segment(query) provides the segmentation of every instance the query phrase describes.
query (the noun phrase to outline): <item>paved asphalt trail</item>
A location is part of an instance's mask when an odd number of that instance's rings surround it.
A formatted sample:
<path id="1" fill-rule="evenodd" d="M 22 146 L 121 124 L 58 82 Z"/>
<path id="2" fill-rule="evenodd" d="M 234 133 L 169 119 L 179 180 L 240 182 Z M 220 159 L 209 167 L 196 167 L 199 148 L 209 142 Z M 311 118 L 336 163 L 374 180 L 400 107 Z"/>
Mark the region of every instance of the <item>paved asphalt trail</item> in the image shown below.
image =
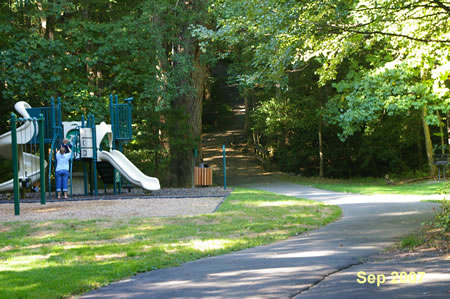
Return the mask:
<path id="1" fill-rule="evenodd" d="M 419 202 L 424 197 L 382 195 L 372 196 L 338 193 L 278 181 L 271 177 L 254 179 L 239 179 L 239 185 L 251 187 L 291 196 L 311 199 L 338 205 L 344 210 L 342 219 L 315 231 L 273 244 L 241 251 L 221 256 L 203 259 L 187 263 L 177 267 L 147 272 L 113 284 L 87 294 L 81 298 L 292 298 L 382 298 L 441 298 L 448 298 L 450 270 L 448 262 L 432 260 L 421 263 L 417 261 L 406 261 L 402 264 L 376 263 L 363 263 L 367 258 L 376 254 L 402 236 L 417 229 L 421 223 L 433 217 L 433 203 Z M 367 274 L 383 273 L 388 276 L 392 272 L 426 271 L 426 279 L 420 284 L 385 284 L 378 287 L 374 284 L 357 284 L 357 271 L 363 271 Z"/>

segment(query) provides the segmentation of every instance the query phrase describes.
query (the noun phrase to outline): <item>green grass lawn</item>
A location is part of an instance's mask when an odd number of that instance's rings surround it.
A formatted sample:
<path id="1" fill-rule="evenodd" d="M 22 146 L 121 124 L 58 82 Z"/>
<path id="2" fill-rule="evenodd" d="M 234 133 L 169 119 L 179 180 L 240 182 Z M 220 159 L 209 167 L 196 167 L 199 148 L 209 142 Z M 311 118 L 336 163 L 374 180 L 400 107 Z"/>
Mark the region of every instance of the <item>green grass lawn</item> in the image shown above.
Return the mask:
<path id="1" fill-rule="evenodd" d="M 224 202 L 215 214 L 187 217 L 145 218 L 123 219 L 65 220 L 41 222 L 22 222 L 0 223 L 0 290 L 1 298 L 59 298 L 79 294 L 141 272 L 174 266 L 204 257 L 224 254 L 233 251 L 265 244 L 284 239 L 324 225 L 337 219 L 341 214 L 341 210 L 336 206 L 328 206 L 317 202 L 278 195 L 272 193 L 247 189 L 236 189 Z"/>
<path id="2" fill-rule="evenodd" d="M 314 177 L 302 177 L 283 175 L 279 177 L 285 181 L 314 187 L 329 190 L 341 192 L 367 194 L 405 194 L 426 195 L 441 194 L 443 189 L 447 189 L 448 193 L 448 183 L 444 182 L 439 183 L 427 181 L 423 182 L 398 185 L 387 185 L 384 179 L 380 178 L 367 178 L 345 179 L 333 179 Z"/>

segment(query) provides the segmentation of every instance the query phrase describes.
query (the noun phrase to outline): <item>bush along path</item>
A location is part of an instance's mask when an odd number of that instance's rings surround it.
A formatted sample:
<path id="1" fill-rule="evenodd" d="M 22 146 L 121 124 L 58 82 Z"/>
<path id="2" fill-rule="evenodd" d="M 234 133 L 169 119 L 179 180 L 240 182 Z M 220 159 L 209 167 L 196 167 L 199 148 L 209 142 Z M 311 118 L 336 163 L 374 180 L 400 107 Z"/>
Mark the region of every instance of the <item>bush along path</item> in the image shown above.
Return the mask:
<path id="1" fill-rule="evenodd" d="M 433 210 L 438 204 L 421 201 L 423 197 L 414 196 L 360 195 L 339 193 L 317 189 L 259 177 L 245 181 L 247 186 L 294 197 L 300 197 L 338 205 L 344 210 L 342 219 L 310 233 L 269 245 L 244 250 L 222 256 L 209 258 L 187 263 L 175 268 L 154 271 L 138 275 L 126 281 L 116 283 L 86 295 L 84 298 L 98 298 L 106 296 L 122 296 L 140 298 L 200 298 L 204 297 L 227 298 L 253 297 L 258 298 L 325 298 L 336 297 L 357 298 L 363 296 L 393 298 L 399 296 L 440 298 L 448 295 L 448 278 L 450 274 L 449 263 L 442 257 L 409 265 L 405 263 L 386 263 L 375 266 L 365 262 L 403 236 L 417 229 L 422 222 L 430 220 L 435 215 Z M 412 283 L 396 283 L 390 275 L 394 272 L 418 273 L 425 272 L 425 277 Z M 372 273 L 375 278 L 377 273 L 384 274 L 387 280 L 379 285 L 366 279 Z M 366 281 L 359 283 L 357 274 L 361 271 L 365 272 Z"/>

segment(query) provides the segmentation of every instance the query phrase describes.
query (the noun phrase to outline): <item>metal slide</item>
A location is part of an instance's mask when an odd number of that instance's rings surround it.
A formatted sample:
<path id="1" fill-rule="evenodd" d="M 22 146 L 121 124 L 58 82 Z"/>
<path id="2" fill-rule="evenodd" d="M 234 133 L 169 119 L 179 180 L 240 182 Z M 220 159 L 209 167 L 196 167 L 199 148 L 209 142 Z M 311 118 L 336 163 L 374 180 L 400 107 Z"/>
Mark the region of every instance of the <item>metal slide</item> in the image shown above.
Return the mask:
<path id="1" fill-rule="evenodd" d="M 18 154 L 19 160 L 19 179 L 29 178 L 31 183 L 34 183 L 40 180 L 40 160 L 39 156 L 34 155 L 22 152 L 22 148 L 20 145 Z M 38 127 L 35 128 L 32 122 L 25 122 L 23 125 L 17 128 L 17 144 L 27 144 L 33 137 L 35 133 L 35 129 L 38 130 Z M 8 132 L 0 135 L 0 155 L 8 160 L 12 159 L 11 132 Z M 29 104 L 23 101 L 15 103 L 15 110 L 24 118 L 31 118 L 26 109 L 31 107 Z M 0 183 L 0 192 L 10 191 L 13 190 L 13 179 L 2 183 Z M 47 167 L 47 163 L 45 163 L 45 167 Z"/>
<path id="2" fill-rule="evenodd" d="M 149 191 L 156 190 L 160 190 L 160 184 L 157 178 L 147 176 L 138 169 L 129 159 L 119 151 L 115 150 L 109 151 L 99 151 L 97 157 L 99 161 L 107 161 L 117 170 L 129 181 L 133 184 L 144 189 Z"/>

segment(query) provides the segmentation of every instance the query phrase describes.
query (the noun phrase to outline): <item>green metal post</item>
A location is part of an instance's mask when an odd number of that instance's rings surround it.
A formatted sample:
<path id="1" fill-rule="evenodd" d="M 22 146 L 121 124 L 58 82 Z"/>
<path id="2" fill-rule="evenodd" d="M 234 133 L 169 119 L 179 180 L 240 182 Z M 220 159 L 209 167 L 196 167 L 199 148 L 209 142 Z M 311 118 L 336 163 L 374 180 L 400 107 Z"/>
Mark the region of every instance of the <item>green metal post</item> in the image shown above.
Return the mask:
<path id="1" fill-rule="evenodd" d="M 116 94 L 113 98 L 113 112 L 114 118 L 112 121 L 112 123 L 114 127 L 112 133 L 113 131 L 113 145 L 114 149 L 118 149 L 117 140 L 119 132 L 118 121 L 119 114 L 118 113 L 118 104 L 117 106 L 118 101 L 118 97 Z"/>
<path id="2" fill-rule="evenodd" d="M 92 195 L 94 194 L 93 187 L 94 186 L 92 172 L 92 160 L 90 160 L 88 166 L 89 164 L 89 181 L 90 183 L 89 194 Z"/>
<path id="3" fill-rule="evenodd" d="M 14 201 L 14 205 L 15 215 L 20 215 L 19 188 L 18 165 L 18 155 L 17 140 L 17 136 L 16 115 L 13 113 L 11 113 L 11 137 L 12 153 L 13 179 Z"/>
<path id="4" fill-rule="evenodd" d="M 117 194 L 116 178 L 117 174 L 116 169 L 114 169 L 113 174 L 113 194 Z"/>
<path id="5" fill-rule="evenodd" d="M 127 113 L 126 117 L 127 121 L 127 128 L 128 134 L 127 138 L 132 139 L 132 104 L 133 98 L 131 97 L 124 100 L 128 105 L 127 108 Z"/>
<path id="6" fill-rule="evenodd" d="M 51 117 L 52 139 L 53 140 L 57 134 L 56 121 L 56 110 L 53 97 L 51 97 Z M 52 161 L 53 157 L 54 145 L 52 141 L 49 157 L 49 161 L 48 184 L 49 196 L 49 200 L 51 200 L 51 192 L 52 194 L 51 185 Z"/>
<path id="7" fill-rule="evenodd" d="M 56 103 L 58 103 L 57 107 L 58 111 L 58 121 L 57 125 L 60 126 L 62 125 L 62 114 L 61 103 L 61 99 L 62 98 L 58 97 L 58 102 Z M 62 130 L 62 127 L 60 127 L 60 133 L 59 133 L 62 138 L 66 137 L 64 135 L 63 137 L 64 133 Z"/>
<path id="8" fill-rule="evenodd" d="M 119 173 L 119 179 L 120 177 L 118 184 L 118 193 L 121 194 L 122 182 L 122 178 Z M 122 150 L 122 145 L 119 141 L 119 151 L 122 152 L 123 148 Z"/>
<path id="9" fill-rule="evenodd" d="M 117 141 L 117 137 L 121 138 L 120 117 L 120 112 L 118 95 L 115 95 L 114 115 L 115 119 L 114 122 L 115 130 L 114 134 L 116 135 L 116 143 Z M 119 151 L 121 151 L 120 146 L 120 138 L 118 142 Z"/>
<path id="10" fill-rule="evenodd" d="M 92 159 L 90 159 L 88 163 L 89 168 L 88 173 L 89 171 L 89 194 L 92 195 L 94 194 L 94 189 L 93 191 L 94 184 L 92 172 L 93 172 L 92 167 Z M 92 128 L 91 119 L 90 115 L 88 115 L 87 118 L 87 122 L 86 127 L 88 128 Z"/>
<path id="11" fill-rule="evenodd" d="M 93 145 L 93 173 L 94 187 L 95 195 L 98 196 L 98 192 L 97 175 L 97 154 L 96 135 L 96 128 L 94 115 L 91 114 L 91 125 L 92 129 Z"/>
<path id="12" fill-rule="evenodd" d="M 132 139 L 132 104 L 131 102 L 132 98 L 130 98 L 128 102 L 128 130 L 129 134 L 128 138 L 131 139 Z"/>
<path id="13" fill-rule="evenodd" d="M 116 146 L 115 144 L 116 142 L 115 137 L 116 139 L 115 132 L 115 119 L 114 108 L 113 95 L 110 95 L 110 117 L 111 121 L 112 141 L 112 149 L 114 150 Z M 113 193 L 116 194 L 117 194 L 116 182 L 116 169 L 114 169 L 113 174 L 114 172 L 113 187 Z"/>
<path id="14" fill-rule="evenodd" d="M 113 134 L 112 148 L 115 149 L 115 121 L 114 110 L 113 95 L 110 95 L 110 112 L 111 124 L 112 136 Z"/>
<path id="15" fill-rule="evenodd" d="M 44 127 L 44 117 L 42 113 L 41 112 L 39 119 L 38 118 L 39 130 L 39 140 L 40 162 L 40 186 L 41 204 L 44 205 L 46 204 L 45 177 L 45 157 L 44 140 L 44 136 L 45 132 Z"/>
<path id="16" fill-rule="evenodd" d="M 82 161 L 83 168 L 84 180 L 84 195 L 87 196 L 88 194 L 88 173 L 86 165 L 87 162 L 86 162 L 84 158 Z M 85 128 L 85 117 L 83 114 L 81 117 L 81 128 Z M 80 149 L 80 153 L 81 155 L 81 151 Z M 81 149 L 81 146 L 80 147 Z"/>
<path id="17" fill-rule="evenodd" d="M 70 175 L 69 179 L 70 185 L 70 197 L 72 200 L 73 194 L 73 164 L 74 156 L 74 152 L 75 151 L 71 150 L 70 167 Z"/>
<path id="18" fill-rule="evenodd" d="M 88 196 L 88 173 L 86 165 L 86 161 L 83 160 L 82 163 L 83 168 L 84 182 L 84 195 Z"/>
<path id="19" fill-rule="evenodd" d="M 51 108 L 52 118 L 52 127 L 53 135 L 52 137 L 56 135 L 57 134 L 56 130 L 56 110 L 54 102 L 54 98 L 52 96 L 51 100 L 51 104 L 52 110 Z"/>
<path id="20" fill-rule="evenodd" d="M 227 186 L 226 173 L 226 156 L 225 145 L 223 145 L 223 164 L 224 180 L 224 188 L 226 191 Z"/>

